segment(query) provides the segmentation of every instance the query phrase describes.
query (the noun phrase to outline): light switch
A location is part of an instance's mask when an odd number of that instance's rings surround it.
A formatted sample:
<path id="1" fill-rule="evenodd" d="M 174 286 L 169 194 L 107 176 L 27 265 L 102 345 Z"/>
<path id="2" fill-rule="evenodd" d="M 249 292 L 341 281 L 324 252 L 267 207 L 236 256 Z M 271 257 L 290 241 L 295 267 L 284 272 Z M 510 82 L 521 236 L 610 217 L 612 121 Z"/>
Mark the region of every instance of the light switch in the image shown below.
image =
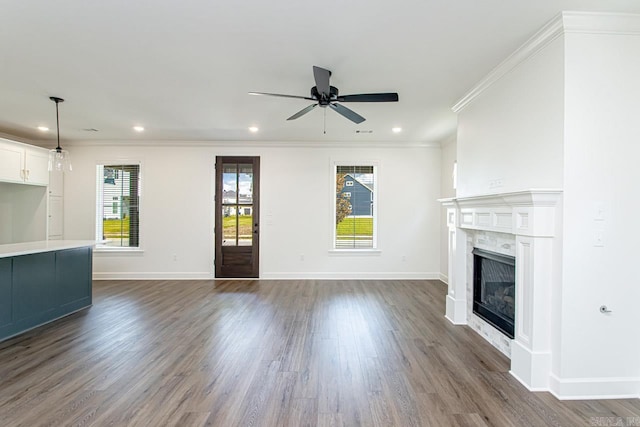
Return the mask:
<path id="1" fill-rule="evenodd" d="M 595 209 L 594 219 L 597 221 L 604 221 L 605 219 L 605 208 L 603 203 L 597 203 Z"/>
<path id="2" fill-rule="evenodd" d="M 594 247 L 604 247 L 604 238 L 603 231 L 601 230 L 596 230 L 594 234 Z"/>

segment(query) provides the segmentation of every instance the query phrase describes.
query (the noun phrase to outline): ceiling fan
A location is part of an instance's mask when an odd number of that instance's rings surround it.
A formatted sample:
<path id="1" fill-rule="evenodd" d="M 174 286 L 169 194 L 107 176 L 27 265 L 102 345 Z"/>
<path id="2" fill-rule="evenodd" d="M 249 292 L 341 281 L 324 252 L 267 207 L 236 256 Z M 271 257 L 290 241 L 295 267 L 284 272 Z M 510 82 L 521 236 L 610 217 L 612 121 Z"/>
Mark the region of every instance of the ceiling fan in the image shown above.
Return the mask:
<path id="1" fill-rule="evenodd" d="M 304 115 L 318 106 L 324 108 L 329 107 L 344 117 L 357 124 L 362 123 L 366 119 L 354 111 L 340 104 L 347 102 L 397 102 L 399 98 L 397 93 L 377 93 L 363 94 L 339 95 L 338 87 L 330 86 L 329 80 L 332 73 L 328 70 L 313 65 L 313 72 L 316 86 L 312 87 L 310 93 L 309 97 L 291 95 L 257 92 L 249 92 L 250 95 L 261 95 L 300 99 L 313 101 L 315 102 L 291 116 L 286 120 L 294 120 Z"/>

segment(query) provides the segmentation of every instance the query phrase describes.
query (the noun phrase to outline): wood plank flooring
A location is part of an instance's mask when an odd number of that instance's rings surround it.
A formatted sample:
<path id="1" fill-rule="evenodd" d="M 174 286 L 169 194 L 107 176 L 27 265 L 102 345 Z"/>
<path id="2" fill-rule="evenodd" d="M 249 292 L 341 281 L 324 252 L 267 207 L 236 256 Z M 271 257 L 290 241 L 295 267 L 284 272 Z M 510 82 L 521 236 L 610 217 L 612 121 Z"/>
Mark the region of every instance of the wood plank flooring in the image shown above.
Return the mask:
<path id="1" fill-rule="evenodd" d="M 5 426 L 387 426 L 590 426 L 609 417 L 626 423 L 627 417 L 640 417 L 640 400 L 580 401 L 559 401 L 547 393 L 530 393 L 508 374 L 509 361 L 469 328 L 451 325 L 444 317 L 445 285 L 434 281 L 106 281 L 94 282 L 94 307 L 0 344 L 0 425 Z"/>

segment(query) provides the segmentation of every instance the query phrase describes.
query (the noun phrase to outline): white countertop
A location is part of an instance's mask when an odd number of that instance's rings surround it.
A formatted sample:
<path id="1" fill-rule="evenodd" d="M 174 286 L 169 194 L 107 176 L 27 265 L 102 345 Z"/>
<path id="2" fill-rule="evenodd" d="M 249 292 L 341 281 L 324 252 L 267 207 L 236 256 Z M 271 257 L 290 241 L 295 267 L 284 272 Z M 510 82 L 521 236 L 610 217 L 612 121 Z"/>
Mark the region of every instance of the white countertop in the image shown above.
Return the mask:
<path id="1" fill-rule="evenodd" d="M 45 252 L 83 247 L 95 246 L 98 242 L 94 240 L 51 240 L 47 241 L 39 241 L 0 245 L 0 258 L 31 254 Z"/>

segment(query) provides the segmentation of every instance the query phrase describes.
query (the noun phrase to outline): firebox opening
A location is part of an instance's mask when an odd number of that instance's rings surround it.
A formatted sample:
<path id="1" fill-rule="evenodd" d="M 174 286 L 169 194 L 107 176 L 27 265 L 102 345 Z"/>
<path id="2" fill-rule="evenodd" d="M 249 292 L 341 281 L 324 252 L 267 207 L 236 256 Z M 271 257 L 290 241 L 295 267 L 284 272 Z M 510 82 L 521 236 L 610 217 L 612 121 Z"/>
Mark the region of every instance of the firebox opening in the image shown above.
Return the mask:
<path id="1" fill-rule="evenodd" d="M 491 324 L 510 338 L 514 338 L 515 301 L 515 257 L 495 253 L 474 247 L 473 252 L 474 258 L 473 313 Z"/>

